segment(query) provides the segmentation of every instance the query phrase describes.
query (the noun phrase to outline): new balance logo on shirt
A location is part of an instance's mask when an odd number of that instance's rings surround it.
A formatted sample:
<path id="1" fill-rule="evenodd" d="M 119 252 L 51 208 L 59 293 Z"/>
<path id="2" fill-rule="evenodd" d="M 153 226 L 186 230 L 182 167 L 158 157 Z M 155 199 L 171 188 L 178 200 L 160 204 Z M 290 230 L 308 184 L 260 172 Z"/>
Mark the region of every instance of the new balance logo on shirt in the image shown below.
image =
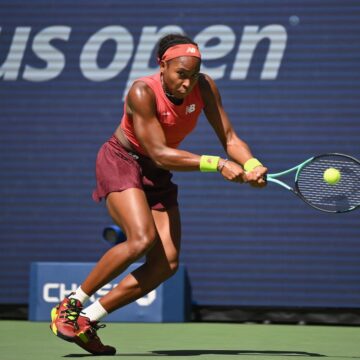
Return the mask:
<path id="1" fill-rule="evenodd" d="M 194 104 L 192 104 L 186 107 L 186 114 L 189 114 L 195 111 L 196 107 L 196 105 Z"/>

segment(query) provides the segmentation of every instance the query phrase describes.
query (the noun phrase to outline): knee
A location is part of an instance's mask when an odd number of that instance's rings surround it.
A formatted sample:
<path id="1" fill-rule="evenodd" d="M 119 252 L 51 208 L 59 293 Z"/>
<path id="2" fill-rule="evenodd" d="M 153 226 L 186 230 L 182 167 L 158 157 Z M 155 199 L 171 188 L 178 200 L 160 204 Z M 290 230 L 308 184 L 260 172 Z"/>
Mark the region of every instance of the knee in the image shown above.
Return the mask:
<path id="1" fill-rule="evenodd" d="M 177 271 L 179 266 L 179 263 L 178 259 L 176 259 L 169 262 L 169 272 L 170 276 L 174 275 Z"/>
<path id="2" fill-rule="evenodd" d="M 161 273 L 163 280 L 165 280 L 171 277 L 177 272 L 179 265 L 178 259 L 169 260 L 169 261 L 161 267 Z"/>
<path id="3" fill-rule="evenodd" d="M 129 237 L 128 238 L 128 245 L 130 256 L 131 258 L 136 259 L 137 259 L 143 256 L 150 250 L 157 240 L 156 230 L 150 230 L 152 231 L 141 232 L 137 232 L 137 234 L 133 234 Z"/>

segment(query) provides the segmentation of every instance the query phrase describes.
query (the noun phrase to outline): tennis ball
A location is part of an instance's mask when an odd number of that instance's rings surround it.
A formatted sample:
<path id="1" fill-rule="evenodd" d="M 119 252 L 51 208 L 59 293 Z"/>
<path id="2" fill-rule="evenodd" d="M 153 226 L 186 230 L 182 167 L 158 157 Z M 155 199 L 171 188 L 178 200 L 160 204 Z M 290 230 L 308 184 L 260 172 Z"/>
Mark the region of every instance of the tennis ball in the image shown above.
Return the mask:
<path id="1" fill-rule="evenodd" d="M 329 168 L 324 172 L 323 177 L 325 182 L 331 185 L 335 185 L 336 184 L 340 181 L 341 177 L 341 175 L 340 171 L 334 168 Z"/>

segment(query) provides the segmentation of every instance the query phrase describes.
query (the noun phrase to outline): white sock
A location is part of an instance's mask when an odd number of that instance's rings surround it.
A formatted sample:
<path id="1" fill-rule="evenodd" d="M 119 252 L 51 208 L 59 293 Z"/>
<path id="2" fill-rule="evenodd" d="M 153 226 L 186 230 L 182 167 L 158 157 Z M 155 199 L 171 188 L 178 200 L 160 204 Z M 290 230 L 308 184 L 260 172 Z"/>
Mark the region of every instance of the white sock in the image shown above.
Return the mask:
<path id="1" fill-rule="evenodd" d="M 78 288 L 75 293 L 70 295 L 69 298 L 74 298 L 78 300 L 83 304 L 84 304 L 88 301 L 89 297 L 81 288 L 82 287 L 78 287 Z"/>
<path id="2" fill-rule="evenodd" d="M 94 302 L 94 303 L 83 310 L 81 312 L 81 316 L 89 317 L 90 321 L 99 321 L 109 313 L 104 309 L 104 308 L 99 301 L 100 300 L 98 300 Z"/>

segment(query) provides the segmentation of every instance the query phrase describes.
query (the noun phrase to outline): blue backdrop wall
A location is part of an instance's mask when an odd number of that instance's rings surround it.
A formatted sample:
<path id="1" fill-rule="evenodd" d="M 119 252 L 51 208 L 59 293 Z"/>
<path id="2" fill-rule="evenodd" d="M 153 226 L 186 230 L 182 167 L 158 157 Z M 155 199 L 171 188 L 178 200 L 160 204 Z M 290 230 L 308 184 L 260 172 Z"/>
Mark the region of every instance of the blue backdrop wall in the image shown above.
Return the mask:
<path id="1" fill-rule="evenodd" d="M 203 55 L 203 71 L 214 77 L 220 89 L 224 105 L 239 135 L 250 144 L 255 154 L 274 172 L 284 170 L 315 154 L 327 152 L 344 152 L 360 158 L 359 134 L 360 101 L 360 6 L 358 1 L 338 0 L 268 1 L 187 1 L 171 4 L 167 1 L 60 1 L 33 1 L 1 0 L 0 5 L 0 261 L 0 303 L 27 303 L 30 261 L 96 261 L 107 248 L 100 238 L 103 227 L 111 223 L 103 204 L 97 205 L 90 199 L 94 183 L 94 164 L 98 148 L 112 133 L 121 118 L 124 94 L 130 83 L 137 77 L 157 71 L 154 50 L 159 37 L 169 32 L 184 32 L 199 42 Z M 182 261 L 188 268 L 195 302 L 201 305 L 328 307 L 360 308 L 360 243 L 359 212 L 340 215 L 329 215 L 318 212 L 271 184 L 262 191 L 224 182 L 218 174 L 176 173 L 175 178 L 179 185 L 183 227 Z M 202 117 L 196 130 L 181 147 L 197 153 L 224 154 L 206 119 Z"/>

